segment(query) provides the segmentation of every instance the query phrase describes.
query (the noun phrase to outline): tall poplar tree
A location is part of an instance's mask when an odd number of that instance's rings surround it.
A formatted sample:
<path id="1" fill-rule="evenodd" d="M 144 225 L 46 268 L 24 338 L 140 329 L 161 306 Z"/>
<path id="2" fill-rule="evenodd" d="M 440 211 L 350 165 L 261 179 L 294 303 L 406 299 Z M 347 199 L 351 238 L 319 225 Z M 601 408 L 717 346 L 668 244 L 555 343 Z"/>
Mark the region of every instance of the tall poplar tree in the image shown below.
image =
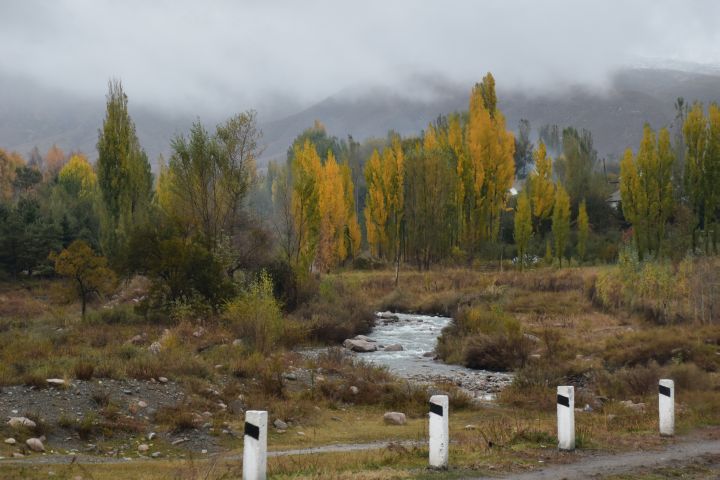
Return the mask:
<path id="1" fill-rule="evenodd" d="M 552 158 L 548 156 L 545 144 L 541 140 L 533 154 L 535 165 L 533 172 L 531 172 L 528 179 L 529 183 L 532 207 L 534 217 L 538 219 L 538 223 L 550 217 L 553 207 L 555 192 L 555 186 L 552 179 Z"/>
<path id="2" fill-rule="evenodd" d="M 643 136 L 636 158 L 628 149 L 621 162 L 621 182 L 620 187 L 623 210 L 626 218 L 633 226 L 633 233 L 638 253 L 641 257 L 647 253 L 659 254 L 665 234 L 665 228 L 674 208 L 672 173 L 674 156 L 670 143 L 669 131 L 662 129 L 657 139 L 651 128 L 646 123 Z"/>
<path id="3" fill-rule="evenodd" d="M 102 210 L 101 244 L 105 253 L 112 262 L 117 261 L 132 227 L 145 219 L 152 195 L 152 175 L 147 156 L 139 144 L 134 125 L 128 111 L 128 100 L 119 80 L 110 80 L 107 97 L 106 114 L 97 144 L 98 158 L 96 165 Z"/>
<path id="4" fill-rule="evenodd" d="M 555 252 L 561 267 L 566 246 L 570 228 L 569 219 L 570 221 L 570 200 L 569 196 L 561 184 L 556 187 L 555 201 L 553 209 L 552 226 L 552 230 L 555 247 Z"/>
<path id="5" fill-rule="evenodd" d="M 527 193 L 524 192 L 519 195 L 514 221 L 514 238 L 517 250 L 517 255 L 520 260 L 521 271 L 524 267 L 526 252 L 528 243 L 532 235 L 532 216 L 530 202 Z"/>
<path id="6" fill-rule="evenodd" d="M 583 199 L 579 206 L 578 210 L 577 221 L 578 235 L 577 250 L 580 260 L 584 260 L 586 253 L 589 234 L 589 219 L 586 206 L 586 201 Z"/>

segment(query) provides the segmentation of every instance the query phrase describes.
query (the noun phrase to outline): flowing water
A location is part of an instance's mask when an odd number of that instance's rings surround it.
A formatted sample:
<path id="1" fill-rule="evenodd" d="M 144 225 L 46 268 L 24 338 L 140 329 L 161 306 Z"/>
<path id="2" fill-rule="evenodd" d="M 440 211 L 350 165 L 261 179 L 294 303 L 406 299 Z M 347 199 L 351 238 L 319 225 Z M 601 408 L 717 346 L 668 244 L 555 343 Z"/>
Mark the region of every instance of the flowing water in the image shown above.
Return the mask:
<path id="1" fill-rule="evenodd" d="M 456 365 L 447 364 L 435 359 L 433 353 L 442 329 L 450 323 L 451 318 L 445 317 L 385 312 L 378 314 L 375 327 L 367 337 L 382 346 L 401 344 L 403 351 L 383 351 L 381 347 L 378 351 L 358 354 L 358 358 L 388 367 L 390 371 L 398 376 L 419 381 L 431 381 L 444 380 L 455 384 L 482 398 L 491 398 L 495 393 L 508 384 L 512 378 L 510 374 L 471 369 Z"/>

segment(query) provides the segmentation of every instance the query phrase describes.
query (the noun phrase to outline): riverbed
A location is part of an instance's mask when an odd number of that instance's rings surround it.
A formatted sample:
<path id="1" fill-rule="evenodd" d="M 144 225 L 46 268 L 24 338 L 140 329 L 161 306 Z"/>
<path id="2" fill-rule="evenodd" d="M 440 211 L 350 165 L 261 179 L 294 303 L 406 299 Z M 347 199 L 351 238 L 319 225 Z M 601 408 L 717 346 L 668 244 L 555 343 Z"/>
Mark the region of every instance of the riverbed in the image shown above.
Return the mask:
<path id="1" fill-rule="evenodd" d="M 381 348 L 374 352 L 356 354 L 358 357 L 369 362 L 385 366 L 397 376 L 420 382 L 429 382 L 446 381 L 457 385 L 476 397 L 488 400 L 493 399 L 496 393 L 509 384 L 512 380 L 512 374 L 471 369 L 457 365 L 446 364 L 435 358 L 434 350 L 441 332 L 452 320 L 448 317 L 386 312 L 378 312 L 375 327 L 367 337 L 383 347 L 398 344 L 403 347 L 403 351 L 385 351 Z"/>

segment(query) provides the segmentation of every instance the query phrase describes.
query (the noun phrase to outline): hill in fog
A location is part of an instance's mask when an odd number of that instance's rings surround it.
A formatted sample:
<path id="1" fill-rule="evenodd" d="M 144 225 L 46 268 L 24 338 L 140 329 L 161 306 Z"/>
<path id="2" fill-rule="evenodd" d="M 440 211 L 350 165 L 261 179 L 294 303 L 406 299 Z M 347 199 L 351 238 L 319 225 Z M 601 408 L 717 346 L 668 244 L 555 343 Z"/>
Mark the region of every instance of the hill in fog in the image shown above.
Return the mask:
<path id="1" fill-rule="evenodd" d="M 547 123 L 590 129 L 593 133 L 600 156 L 616 157 L 628 146 L 635 147 L 639 142 L 644 121 L 656 128 L 671 125 L 675 115 L 673 103 L 680 95 L 688 101 L 720 101 L 720 75 L 667 69 L 627 69 L 616 74 L 607 88 L 601 91 L 578 87 L 563 92 L 541 94 L 499 89 L 500 108 L 505 112 L 509 129 L 515 129 L 521 117 L 530 120 L 535 134 L 540 125 Z M 357 140 L 384 135 L 391 129 L 403 134 L 417 133 L 438 115 L 466 109 L 471 86 L 424 78 L 400 92 L 391 88 L 357 88 L 344 90 L 289 116 L 262 122 L 265 147 L 263 159 L 282 158 L 294 137 L 317 119 L 324 123 L 330 133 L 339 136 L 350 134 Z M 97 135 L 104 113 L 104 98 L 88 99 L 74 97 L 15 78 L 5 76 L 0 78 L 0 146 L 26 154 L 35 144 L 44 152 L 54 143 L 66 150 L 81 150 L 94 159 Z M 185 132 L 196 117 L 188 115 L 173 115 L 137 105 L 130 96 L 130 109 L 142 144 L 154 163 L 160 153 L 167 154 L 173 134 Z M 198 116 L 209 126 L 223 120 L 198 112 Z"/>

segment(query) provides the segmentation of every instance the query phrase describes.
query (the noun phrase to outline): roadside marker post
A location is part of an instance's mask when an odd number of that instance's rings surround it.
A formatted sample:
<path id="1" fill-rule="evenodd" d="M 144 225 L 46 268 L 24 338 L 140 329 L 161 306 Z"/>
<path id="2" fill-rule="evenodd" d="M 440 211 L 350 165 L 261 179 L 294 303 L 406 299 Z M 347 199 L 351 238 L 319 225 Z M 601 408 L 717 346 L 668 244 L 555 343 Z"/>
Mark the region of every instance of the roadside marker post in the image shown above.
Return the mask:
<path id="1" fill-rule="evenodd" d="M 574 412 L 574 386 L 557 386 L 557 412 L 558 434 L 558 449 L 570 451 L 575 449 L 575 435 Z"/>
<path id="2" fill-rule="evenodd" d="M 267 462 L 267 411 L 248 410 L 245 415 L 244 437 L 243 460 L 243 474 L 242 478 L 245 480 L 266 480 Z"/>
<path id="3" fill-rule="evenodd" d="M 661 379 L 659 383 L 659 430 L 661 436 L 674 436 L 675 404 L 675 394 L 674 381 L 669 379 Z"/>
<path id="4" fill-rule="evenodd" d="M 448 467 L 449 452 L 449 400 L 447 395 L 435 395 L 430 398 L 429 427 L 429 463 L 431 467 L 436 468 L 444 469 Z"/>

